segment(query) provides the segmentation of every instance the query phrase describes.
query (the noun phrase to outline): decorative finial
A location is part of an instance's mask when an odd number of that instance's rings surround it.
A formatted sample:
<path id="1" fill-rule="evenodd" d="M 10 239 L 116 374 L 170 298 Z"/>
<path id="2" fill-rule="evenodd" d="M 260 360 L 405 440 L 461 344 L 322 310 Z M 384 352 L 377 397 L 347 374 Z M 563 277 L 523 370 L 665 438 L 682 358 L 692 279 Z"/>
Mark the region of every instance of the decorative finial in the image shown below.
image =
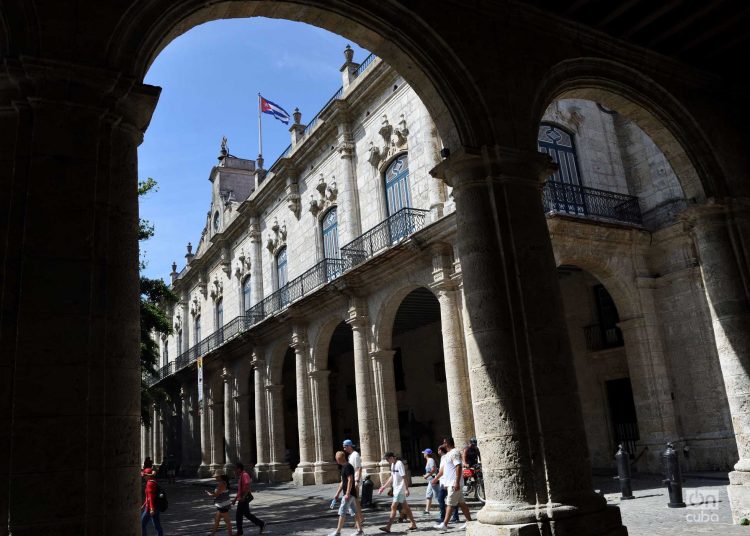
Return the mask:
<path id="1" fill-rule="evenodd" d="M 221 157 L 226 157 L 228 154 L 227 138 L 228 137 L 224 136 L 222 138 L 220 151 Z"/>
<path id="2" fill-rule="evenodd" d="M 293 116 L 295 124 L 299 125 L 301 121 L 301 117 L 302 115 L 298 108 L 296 106 L 295 109 L 293 113 Z"/>
<path id="3" fill-rule="evenodd" d="M 177 265 L 175 261 L 173 261 L 172 266 L 172 272 L 176 272 Z"/>
<path id="4" fill-rule="evenodd" d="M 352 48 L 351 48 L 349 44 L 347 44 L 345 49 L 344 52 L 345 58 L 347 63 L 351 63 L 353 58 L 354 52 Z"/>
<path id="5" fill-rule="evenodd" d="M 188 255 L 192 255 L 192 247 L 193 247 L 191 243 L 189 242 L 188 241 L 187 247 L 187 251 Z"/>

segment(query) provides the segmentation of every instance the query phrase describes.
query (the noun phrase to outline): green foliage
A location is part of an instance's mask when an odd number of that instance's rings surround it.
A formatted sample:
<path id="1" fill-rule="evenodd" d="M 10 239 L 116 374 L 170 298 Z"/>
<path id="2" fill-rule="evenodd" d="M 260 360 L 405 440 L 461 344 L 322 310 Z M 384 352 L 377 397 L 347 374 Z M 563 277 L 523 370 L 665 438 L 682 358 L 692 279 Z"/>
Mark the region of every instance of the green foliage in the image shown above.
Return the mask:
<path id="1" fill-rule="evenodd" d="M 151 279 L 141 275 L 140 282 L 140 355 L 142 378 L 156 372 L 159 359 L 159 344 L 152 334 L 170 334 L 172 330 L 170 318 L 165 314 L 166 307 L 173 304 L 177 301 L 177 297 L 162 279 Z M 142 379 L 141 392 L 141 420 L 148 427 L 151 423 L 151 417 L 149 409 L 153 403 L 166 399 L 166 394 L 159 388 L 148 388 Z M 142 218 L 139 222 L 139 241 L 150 239 L 154 234 L 154 225 Z M 140 198 L 150 192 L 158 191 L 157 183 L 151 177 L 144 181 L 139 181 L 138 191 Z M 145 266 L 145 261 L 141 260 L 141 271 Z"/>

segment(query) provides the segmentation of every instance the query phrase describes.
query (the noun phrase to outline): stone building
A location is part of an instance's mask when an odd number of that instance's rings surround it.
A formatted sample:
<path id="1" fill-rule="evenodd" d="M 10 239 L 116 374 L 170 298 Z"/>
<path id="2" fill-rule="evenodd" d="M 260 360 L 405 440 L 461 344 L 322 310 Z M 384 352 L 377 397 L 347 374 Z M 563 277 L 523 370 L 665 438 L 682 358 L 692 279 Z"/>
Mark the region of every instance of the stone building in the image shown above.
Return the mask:
<path id="1" fill-rule="evenodd" d="M 308 23 L 340 34 L 373 52 L 400 73 L 427 108 L 445 152 L 430 173 L 451 187 L 455 211 L 443 200 L 444 215 L 373 256 L 354 251 L 353 258 L 363 261 L 311 297 L 288 296 L 291 306 L 275 308 L 270 299 L 252 313 L 289 317 L 306 308 L 342 311 L 348 333 L 329 326 L 338 354 L 351 354 L 364 387 L 369 405 L 357 404 L 358 441 L 377 457 L 380 443 L 398 444 L 398 413 L 374 402 L 405 404 L 399 393 L 383 393 L 398 347 L 408 335 L 429 295 L 402 299 L 421 306 L 375 308 L 370 271 L 400 269 L 439 298 L 442 343 L 464 337 L 474 430 L 482 445 L 488 501 L 466 532 L 472 536 L 491 534 L 613 536 L 627 534 L 618 512 L 593 491 L 588 442 L 601 444 L 609 431 L 591 433 L 608 415 L 601 400 L 628 392 L 623 375 L 623 350 L 634 401 L 616 412 L 624 434 L 636 415 L 640 442 L 657 441 L 660 431 L 675 428 L 688 443 L 689 462 L 721 466 L 721 458 L 733 461 L 728 490 L 734 520 L 750 516 L 750 156 L 748 149 L 746 10 L 737 0 L 696 5 L 688 2 L 611 4 L 584 0 L 507 0 L 443 3 L 395 0 L 153 0 L 138 2 L 78 2 L 73 10 L 62 3 L 5 0 L 0 8 L 0 386 L 0 508 L 5 516 L 0 534 L 131 535 L 138 527 L 139 477 L 138 242 L 137 151 L 159 98 L 160 88 L 143 83 L 150 64 L 173 39 L 201 23 L 224 18 L 273 17 Z M 657 166 L 658 155 L 620 150 L 629 192 L 653 200 L 643 209 L 644 228 L 589 224 L 584 235 L 595 257 L 565 258 L 563 245 L 576 242 L 569 231 L 584 227 L 583 218 L 546 217 L 538 180 L 549 177 L 548 159 L 539 153 L 539 127 L 550 106 L 561 100 L 589 100 L 631 122 L 652 138 L 678 179 L 686 206 L 668 226 L 670 185 L 652 189 L 638 178 Z M 247 363 L 245 351 L 254 351 L 253 392 L 267 408 L 255 425 L 263 431 L 283 400 L 284 363 L 326 354 L 318 348 L 320 314 L 293 322 L 293 350 L 283 362 L 264 341 L 289 339 L 288 324 L 266 319 L 226 343 L 227 362 Z M 317 360 L 299 394 L 319 419 L 326 390 L 322 359 Z M 596 290 L 600 306 L 565 311 L 563 300 L 590 292 L 591 276 L 604 286 L 612 301 Z M 443 345 L 446 383 L 460 378 L 460 345 Z M 190 432 L 218 445 L 222 430 L 192 413 Z M 300 460 L 323 461 L 322 447 L 302 429 Z M 583 358 L 581 337 L 595 348 L 618 341 L 614 308 L 625 347 Z M 581 130 L 569 123 L 577 148 L 595 121 L 581 104 Z M 205 377 L 214 383 L 206 402 L 215 404 L 225 396 L 209 358 Z M 310 215 L 305 196 L 297 224 L 286 207 L 287 246 L 300 239 L 289 230 Z M 287 454 L 255 447 L 273 475 Z M 229 369 L 228 398 L 250 396 L 231 383 L 251 373 Z M 443 325 L 443 307 L 456 307 L 461 302 L 461 324 Z M 604 255 L 616 244 L 631 247 L 632 257 Z M 239 259 L 228 240 L 226 262 L 233 273 Z M 618 130 L 617 143 L 626 149 L 635 131 Z M 737 452 L 733 459 L 726 421 L 728 406 Z M 394 315 L 390 341 L 378 313 Z M 418 279 L 427 256 L 434 285 Z M 200 293 L 202 315 L 213 316 L 212 303 Z M 294 176 L 290 185 L 275 195 L 294 201 Z M 260 212 L 255 240 L 268 240 Z M 337 203 L 344 204 L 344 181 L 337 175 Z M 577 383 L 599 382 L 598 401 L 586 386 Z M 574 199 L 561 202 L 565 212 L 579 210 Z M 714 380 L 717 360 L 726 396 Z M 228 404 L 228 422 L 244 426 Z M 331 436 L 349 432 L 333 428 L 341 419 L 331 417 Z M 270 180 L 255 196 L 281 186 Z M 232 337 L 228 327 L 209 346 Z M 707 300 L 700 302 L 693 290 L 702 285 Z M 725 456 L 706 453 L 712 441 Z M 387 115 L 395 134 L 401 118 Z M 302 479 L 316 470 L 300 463 Z M 370 230 L 362 210 L 360 233 Z M 580 174 L 584 187 L 596 178 Z M 214 281 L 205 273 L 206 294 Z M 229 307 L 228 285 L 220 290 Z M 632 269 L 632 279 L 614 277 Z M 701 331 L 708 316 L 712 331 Z M 612 145 L 599 145 L 605 157 Z"/>
<path id="2" fill-rule="evenodd" d="M 398 451 L 413 466 L 421 465 L 421 450 L 450 435 L 464 445 L 475 433 L 468 364 L 479 359 L 467 353 L 461 254 L 457 253 L 455 210 L 451 188 L 429 174 L 439 164 L 442 145 L 426 107 L 401 76 L 374 55 L 358 64 L 346 49 L 342 89 L 305 125 L 295 110 L 290 145 L 272 165 L 231 156 L 225 146 L 209 175 L 214 189 L 203 232 L 180 274 L 173 266 L 172 285 L 180 300 L 171 310 L 175 333 L 162 337 L 162 368 L 154 381 L 171 393 L 172 403 L 154 408 L 156 427 L 142 432 L 142 450 L 160 463 L 170 451 L 181 463 L 184 474 L 205 476 L 218 467 L 231 471 L 235 461 L 257 460 L 258 478 L 307 484 L 334 482 L 339 476 L 332 456 L 344 438 L 352 438 L 361 448 L 366 471 L 378 482 L 390 469 L 380 460 L 383 451 Z M 557 265 L 592 467 L 611 471 L 618 443 L 631 452 L 640 471 L 660 472 L 662 451 L 669 440 L 682 450 L 684 467 L 693 470 L 729 470 L 737 453 L 697 255 L 683 215 L 690 202 L 664 154 L 642 130 L 616 112 L 590 99 L 557 99 L 544 112 L 538 135 L 538 148 L 560 166 L 540 188 Z M 198 396 L 198 360 L 204 386 Z"/>

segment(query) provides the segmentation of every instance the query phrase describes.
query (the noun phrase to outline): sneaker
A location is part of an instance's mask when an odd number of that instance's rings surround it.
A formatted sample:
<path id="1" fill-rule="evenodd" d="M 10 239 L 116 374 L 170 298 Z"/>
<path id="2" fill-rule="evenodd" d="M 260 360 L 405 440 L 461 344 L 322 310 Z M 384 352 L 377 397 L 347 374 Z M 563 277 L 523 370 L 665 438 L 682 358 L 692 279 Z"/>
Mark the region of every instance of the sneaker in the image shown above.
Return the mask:
<path id="1" fill-rule="evenodd" d="M 262 521 L 260 527 L 259 534 L 263 533 L 266 525 L 266 523 Z"/>
<path id="2" fill-rule="evenodd" d="M 360 536 L 364 535 L 364 532 L 360 530 L 352 533 L 351 536 Z"/>
<path id="3" fill-rule="evenodd" d="M 461 530 L 466 530 L 467 528 L 467 524 L 466 522 L 462 524 L 459 528 Z"/>
<path id="4" fill-rule="evenodd" d="M 340 536 L 341 533 L 339 532 L 331 532 L 333 533 L 329 533 L 328 536 Z"/>
<path id="5" fill-rule="evenodd" d="M 423 511 L 423 515 L 430 515 L 430 512 L 426 510 L 427 511 Z"/>
<path id="6" fill-rule="evenodd" d="M 390 533 L 392 531 L 386 527 L 380 527 L 379 530 L 386 533 Z"/>
<path id="7" fill-rule="evenodd" d="M 441 523 L 434 525 L 433 528 L 439 530 L 446 530 L 446 528 L 447 528 L 445 524 L 441 522 Z"/>

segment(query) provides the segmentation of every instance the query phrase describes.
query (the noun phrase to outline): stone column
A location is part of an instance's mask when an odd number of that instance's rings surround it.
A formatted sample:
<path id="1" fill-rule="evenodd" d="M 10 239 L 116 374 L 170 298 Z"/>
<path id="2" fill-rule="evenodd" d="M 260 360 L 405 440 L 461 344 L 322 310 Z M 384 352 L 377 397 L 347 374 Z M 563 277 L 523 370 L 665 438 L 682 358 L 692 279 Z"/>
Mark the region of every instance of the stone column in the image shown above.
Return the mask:
<path id="1" fill-rule="evenodd" d="M 346 122 L 341 124 L 339 131 L 339 139 L 338 150 L 341 158 L 342 168 L 342 174 L 339 187 L 339 208 L 338 217 L 341 221 L 340 234 L 340 245 L 344 245 L 352 241 L 361 234 L 361 221 L 355 160 L 355 146 L 351 136 L 350 125 Z M 342 118 L 346 119 L 345 114 Z"/>
<path id="2" fill-rule="evenodd" d="M 292 479 L 291 469 L 285 457 L 284 418 L 282 392 L 283 394 L 283 384 L 266 385 L 266 390 L 269 420 L 270 459 L 269 470 L 271 482 L 284 482 Z"/>
<path id="3" fill-rule="evenodd" d="M 750 517 L 750 304 L 748 296 L 748 274 L 744 265 L 746 252 L 742 251 L 743 244 L 747 244 L 747 236 L 742 236 L 742 230 L 750 226 L 750 209 L 740 206 L 733 200 L 728 200 L 727 205 L 710 204 L 693 207 L 683 213 L 683 217 L 690 223 L 699 258 L 721 368 L 734 429 L 739 459 L 730 475 L 728 490 L 733 518 L 736 523 L 742 518 Z"/>
<path id="4" fill-rule="evenodd" d="M 254 449 L 252 445 L 252 439 L 250 431 L 250 405 L 249 407 L 250 396 L 249 392 L 250 384 L 251 364 L 250 359 L 239 359 L 234 370 L 236 394 L 233 398 L 235 419 L 234 429 L 236 430 L 236 451 L 240 461 L 247 467 L 252 460 Z"/>
<path id="5" fill-rule="evenodd" d="M 189 383 L 184 383 L 181 387 L 180 391 L 181 409 L 180 421 L 181 425 L 181 441 L 182 445 L 181 452 L 180 469 L 183 476 L 186 474 L 186 469 L 191 466 L 192 461 L 191 457 L 194 449 L 192 442 L 192 432 L 190 426 L 191 422 L 190 391 L 190 387 Z"/>
<path id="6" fill-rule="evenodd" d="M 478 515 L 480 523 L 469 526 L 469 534 L 574 534 L 578 536 L 626 535 L 617 508 L 608 508 L 605 500 L 593 491 L 584 427 L 577 390 L 574 363 L 567 334 L 552 247 L 542 206 L 540 178 L 549 173 L 547 157 L 510 148 L 483 147 L 480 155 L 458 150 L 431 172 L 446 179 L 454 188 L 458 234 L 457 238 L 468 316 L 467 345 L 476 431 L 483 457 L 487 502 Z"/>
<path id="7" fill-rule="evenodd" d="M 251 245 L 251 256 L 252 260 L 251 271 L 251 301 L 254 305 L 263 300 L 263 277 L 262 252 L 263 248 L 259 217 L 253 216 L 250 221 L 248 234 Z M 252 322 L 258 319 L 251 319 Z"/>
<path id="8" fill-rule="evenodd" d="M 204 392 L 203 397 L 199 404 L 200 431 L 201 457 L 201 463 L 197 473 L 200 478 L 205 478 L 211 475 L 211 463 L 212 459 L 211 448 L 211 429 L 210 420 L 211 406 L 208 393 Z M 204 380 L 204 386 L 207 384 Z"/>
<path id="9" fill-rule="evenodd" d="M 440 180 L 434 177 L 428 179 L 428 198 L 430 215 L 429 219 L 433 222 L 443 217 L 444 213 L 444 206 L 446 197 L 445 190 L 445 184 Z M 425 156 L 427 160 L 426 165 L 428 169 L 438 165 L 439 161 L 438 154 L 438 149 L 436 145 L 437 132 L 433 126 L 430 138 L 426 146 Z"/>
<path id="10" fill-rule="evenodd" d="M 235 415 L 235 403 L 234 399 L 235 391 L 234 383 L 235 379 L 225 365 L 221 375 L 223 382 L 224 395 L 223 414 L 224 464 L 224 469 L 229 477 L 233 477 L 235 465 L 238 460 L 236 424 Z"/>
<path id="11" fill-rule="evenodd" d="M 153 409 L 153 422 L 152 426 L 153 434 L 153 462 L 156 467 L 160 466 L 163 462 L 163 422 L 161 409 L 158 404 L 154 404 Z"/>
<path id="12" fill-rule="evenodd" d="M 401 454 L 401 442 L 398 418 L 398 409 L 396 396 L 395 375 L 393 361 L 395 351 L 382 349 L 370 353 L 372 368 L 372 375 L 374 383 L 374 391 L 373 396 L 377 406 L 380 444 L 381 453 L 391 451 L 399 455 Z M 390 464 L 384 460 L 379 460 L 379 469 L 381 481 L 385 481 L 390 475 Z"/>
<path id="13" fill-rule="evenodd" d="M 333 461 L 335 452 L 332 443 L 332 428 L 329 383 L 330 370 L 315 370 L 310 373 L 311 381 L 311 395 L 313 411 L 313 420 L 315 436 L 315 450 L 314 477 L 316 485 L 338 482 L 339 477 L 338 465 Z"/>
<path id="14" fill-rule="evenodd" d="M 262 358 L 262 354 L 257 348 L 253 356 L 252 366 L 254 375 L 255 410 L 256 440 L 256 474 L 259 481 L 266 482 L 270 480 L 269 470 L 269 466 L 271 459 L 270 455 L 266 381 L 265 374 L 266 366 L 265 362 Z"/>
<path id="15" fill-rule="evenodd" d="M 291 345 L 295 353 L 296 375 L 297 420 L 298 428 L 300 461 L 294 472 L 293 478 L 296 485 L 307 485 L 314 484 L 314 435 L 310 391 L 310 380 L 308 374 L 308 347 L 303 328 L 295 325 Z"/>
<path id="16" fill-rule="evenodd" d="M 211 464 L 210 468 L 212 472 L 224 468 L 224 444 L 223 421 L 223 414 L 224 406 L 223 402 L 217 402 L 215 396 L 210 406 L 211 454 Z"/>
<path id="17" fill-rule="evenodd" d="M 369 323 L 365 314 L 363 304 L 356 304 L 350 307 L 348 323 L 352 327 L 353 335 L 353 349 L 359 435 L 359 443 L 363 465 L 363 474 L 370 474 L 375 484 L 379 486 L 379 462 L 383 453 L 376 452 L 380 445 L 378 441 L 379 433 L 377 410 L 374 399 L 372 375 L 369 360 L 369 352 L 367 335 Z"/>
<path id="18" fill-rule="evenodd" d="M 141 498 L 138 451 L 141 371 L 139 362 L 137 149 L 158 98 L 159 88 L 142 85 L 118 72 L 69 63 L 59 58 L 51 61 L 24 53 L 5 58 L 0 76 L 0 202 L 3 269 L 0 284 L 3 350 L 0 365 L 0 504 L 2 530 L 16 534 L 81 533 L 133 534 L 140 525 L 133 507 Z M 87 483 L 74 493 L 62 492 L 83 478 Z M 31 482 L 46 482 L 40 488 Z"/>
<path id="19" fill-rule="evenodd" d="M 442 338 L 447 393 L 452 435 L 456 444 L 462 446 L 468 444 L 469 439 L 475 435 L 474 428 L 474 418 L 471 401 L 468 374 L 466 350 L 464 343 L 458 295 L 455 283 L 448 279 L 441 279 L 433 288 L 437 295 L 440 306 Z"/>

